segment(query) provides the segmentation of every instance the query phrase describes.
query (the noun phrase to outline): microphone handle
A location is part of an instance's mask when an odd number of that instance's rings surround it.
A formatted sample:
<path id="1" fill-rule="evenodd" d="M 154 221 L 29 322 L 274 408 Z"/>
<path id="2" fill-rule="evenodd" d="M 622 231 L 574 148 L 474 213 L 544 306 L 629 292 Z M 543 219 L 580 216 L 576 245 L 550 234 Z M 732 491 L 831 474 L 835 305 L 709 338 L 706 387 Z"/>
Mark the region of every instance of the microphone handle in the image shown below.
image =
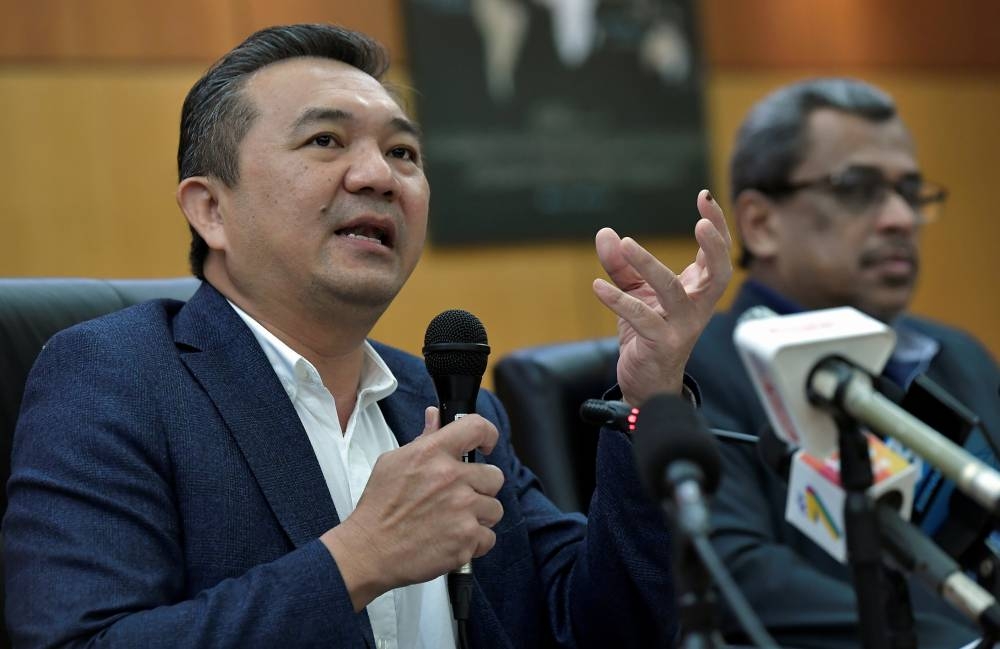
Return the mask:
<path id="1" fill-rule="evenodd" d="M 987 631 L 994 633 L 1000 630 L 1000 606 L 992 595 L 964 573 L 958 563 L 913 525 L 901 518 L 894 508 L 880 501 L 877 506 L 880 535 L 885 548 L 897 563 L 904 569 L 915 574 L 953 606 L 972 620 L 977 622 Z"/>
<path id="2" fill-rule="evenodd" d="M 479 388 L 481 377 L 462 375 L 448 375 L 434 378 L 438 394 L 442 396 L 439 405 L 442 426 L 449 424 L 470 413 L 475 413 L 475 403 Z M 472 564 L 468 561 L 452 574 L 472 575 Z M 476 454 L 474 449 L 463 453 L 462 461 L 466 463 L 476 463 Z"/>

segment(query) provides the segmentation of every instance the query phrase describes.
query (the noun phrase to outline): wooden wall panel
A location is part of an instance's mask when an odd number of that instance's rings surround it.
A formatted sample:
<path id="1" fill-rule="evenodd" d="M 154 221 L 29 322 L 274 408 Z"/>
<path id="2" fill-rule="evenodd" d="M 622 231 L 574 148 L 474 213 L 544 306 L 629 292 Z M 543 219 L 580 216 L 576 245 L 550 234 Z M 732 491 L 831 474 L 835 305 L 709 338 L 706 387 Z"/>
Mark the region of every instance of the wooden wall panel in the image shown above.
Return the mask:
<path id="1" fill-rule="evenodd" d="M 186 273 L 183 250 L 188 232 L 175 202 L 177 128 L 182 97 L 198 75 L 198 70 L 159 68 L 154 75 L 143 69 L 125 70 L 76 66 L 72 67 L 0 69 L 0 138 L 7 152 L 0 161 L 0 275 L 77 275 L 150 277 Z"/>
<path id="2" fill-rule="evenodd" d="M 123 0 L 0 0 L 0 59 L 24 61 L 84 61 L 149 62 L 210 61 L 236 43 L 235 14 L 231 0 L 173 0 L 166 2 Z"/>
<path id="3" fill-rule="evenodd" d="M 1000 49 L 997 45 L 996 28 L 1000 21 L 1000 4 L 992 0 L 963 0 L 957 3 L 928 0 L 702 0 L 700 4 L 705 38 L 707 60 L 716 67 L 781 67 L 800 68 L 804 66 L 929 67 L 934 68 L 977 67 L 1000 68 Z"/>
<path id="4" fill-rule="evenodd" d="M 246 34 L 270 25 L 298 22 L 330 22 L 361 31 L 375 38 L 388 48 L 394 61 L 401 62 L 405 56 L 404 28 L 399 0 L 366 0 L 359 2 L 320 0 L 285 0 L 278 2 L 271 0 L 235 0 L 237 11 L 236 22 L 240 32 Z"/>

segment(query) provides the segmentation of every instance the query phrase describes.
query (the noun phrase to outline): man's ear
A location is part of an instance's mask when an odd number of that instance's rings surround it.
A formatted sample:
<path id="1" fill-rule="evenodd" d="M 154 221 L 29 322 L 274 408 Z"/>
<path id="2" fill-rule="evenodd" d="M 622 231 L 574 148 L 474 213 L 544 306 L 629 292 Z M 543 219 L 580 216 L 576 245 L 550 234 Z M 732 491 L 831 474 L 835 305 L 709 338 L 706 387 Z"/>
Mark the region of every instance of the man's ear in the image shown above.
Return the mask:
<path id="1" fill-rule="evenodd" d="M 223 217 L 220 202 L 221 183 L 215 179 L 203 176 L 192 176 L 181 181 L 176 192 L 177 202 L 191 226 L 205 241 L 210 249 L 224 250 L 227 243 Z"/>
<path id="2" fill-rule="evenodd" d="M 768 259 L 774 256 L 778 249 L 778 214 L 773 200 L 758 190 L 749 189 L 743 191 L 737 196 L 734 207 L 734 219 L 739 236 L 745 249 L 756 259 Z"/>

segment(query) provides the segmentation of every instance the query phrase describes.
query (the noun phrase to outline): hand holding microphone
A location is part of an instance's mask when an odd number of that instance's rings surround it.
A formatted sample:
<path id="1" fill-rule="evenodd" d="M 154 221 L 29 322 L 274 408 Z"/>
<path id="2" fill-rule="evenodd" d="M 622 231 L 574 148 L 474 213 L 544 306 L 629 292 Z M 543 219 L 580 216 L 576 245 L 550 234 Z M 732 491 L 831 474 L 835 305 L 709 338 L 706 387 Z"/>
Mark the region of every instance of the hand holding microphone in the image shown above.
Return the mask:
<path id="1" fill-rule="evenodd" d="M 489 551 L 495 543 L 495 535 L 491 528 L 502 518 L 503 510 L 495 496 L 505 480 L 499 468 L 488 464 L 468 464 L 460 460 L 461 455 L 474 449 L 490 453 L 498 440 L 495 426 L 479 416 L 468 416 L 436 431 L 434 420 L 414 442 L 380 456 L 354 512 L 322 538 L 333 551 L 357 611 L 377 596 L 394 588 L 430 580 L 454 570 Z M 355 599 L 351 581 L 358 583 L 360 596 Z"/>
<path id="2" fill-rule="evenodd" d="M 477 450 L 488 455 L 497 443 L 498 433 L 494 425 L 475 414 L 475 404 L 489 349 L 483 324 L 469 312 L 453 310 L 438 315 L 428 327 L 424 350 L 427 368 L 434 381 L 440 408 L 427 408 L 423 433 L 412 442 L 379 457 L 355 511 L 340 524 L 321 537 L 337 561 L 357 611 L 375 597 L 396 587 L 427 581 L 453 571 L 465 571 L 471 588 L 471 559 L 487 553 L 495 543 L 493 528 L 504 514 L 497 496 L 505 478 L 498 467 L 473 462 Z"/>

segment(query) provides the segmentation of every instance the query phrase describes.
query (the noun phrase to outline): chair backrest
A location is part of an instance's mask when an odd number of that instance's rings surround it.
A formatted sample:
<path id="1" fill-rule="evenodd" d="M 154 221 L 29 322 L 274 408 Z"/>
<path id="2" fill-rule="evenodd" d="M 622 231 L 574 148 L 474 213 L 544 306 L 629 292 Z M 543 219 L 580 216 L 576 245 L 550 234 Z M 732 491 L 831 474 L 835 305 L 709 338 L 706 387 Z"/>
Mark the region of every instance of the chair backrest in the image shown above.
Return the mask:
<path id="1" fill-rule="evenodd" d="M 595 469 L 598 427 L 583 422 L 578 413 L 581 404 L 588 398 L 600 398 L 604 392 L 615 384 L 618 343 L 616 337 L 545 345 L 520 349 L 500 359 L 493 368 L 494 387 L 510 416 L 512 441 L 521 460 L 539 477 L 548 496 L 563 510 L 586 512 L 595 483 Z"/>
<path id="2" fill-rule="evenodd" d="M 72 325 L 154 298 L 171 298 L 187 300 L 200 284 L 195 278 L 182 278 L 138 280 L 111 280 L 68 278 L 20 278 L 0 279 L 0 487 L 0 519 L 5 512 L 7 503 L 5 486 L 10 474 L 11 443 L 27 375 L 43 345 L 55 333 Z M 0 615 L 0 648 L 9 646 Z M 0 561 L 0 612 L 3 608 L 2 565 Z M 0 530 L 0 550 L 2 550 L 2 530 Z"/>

